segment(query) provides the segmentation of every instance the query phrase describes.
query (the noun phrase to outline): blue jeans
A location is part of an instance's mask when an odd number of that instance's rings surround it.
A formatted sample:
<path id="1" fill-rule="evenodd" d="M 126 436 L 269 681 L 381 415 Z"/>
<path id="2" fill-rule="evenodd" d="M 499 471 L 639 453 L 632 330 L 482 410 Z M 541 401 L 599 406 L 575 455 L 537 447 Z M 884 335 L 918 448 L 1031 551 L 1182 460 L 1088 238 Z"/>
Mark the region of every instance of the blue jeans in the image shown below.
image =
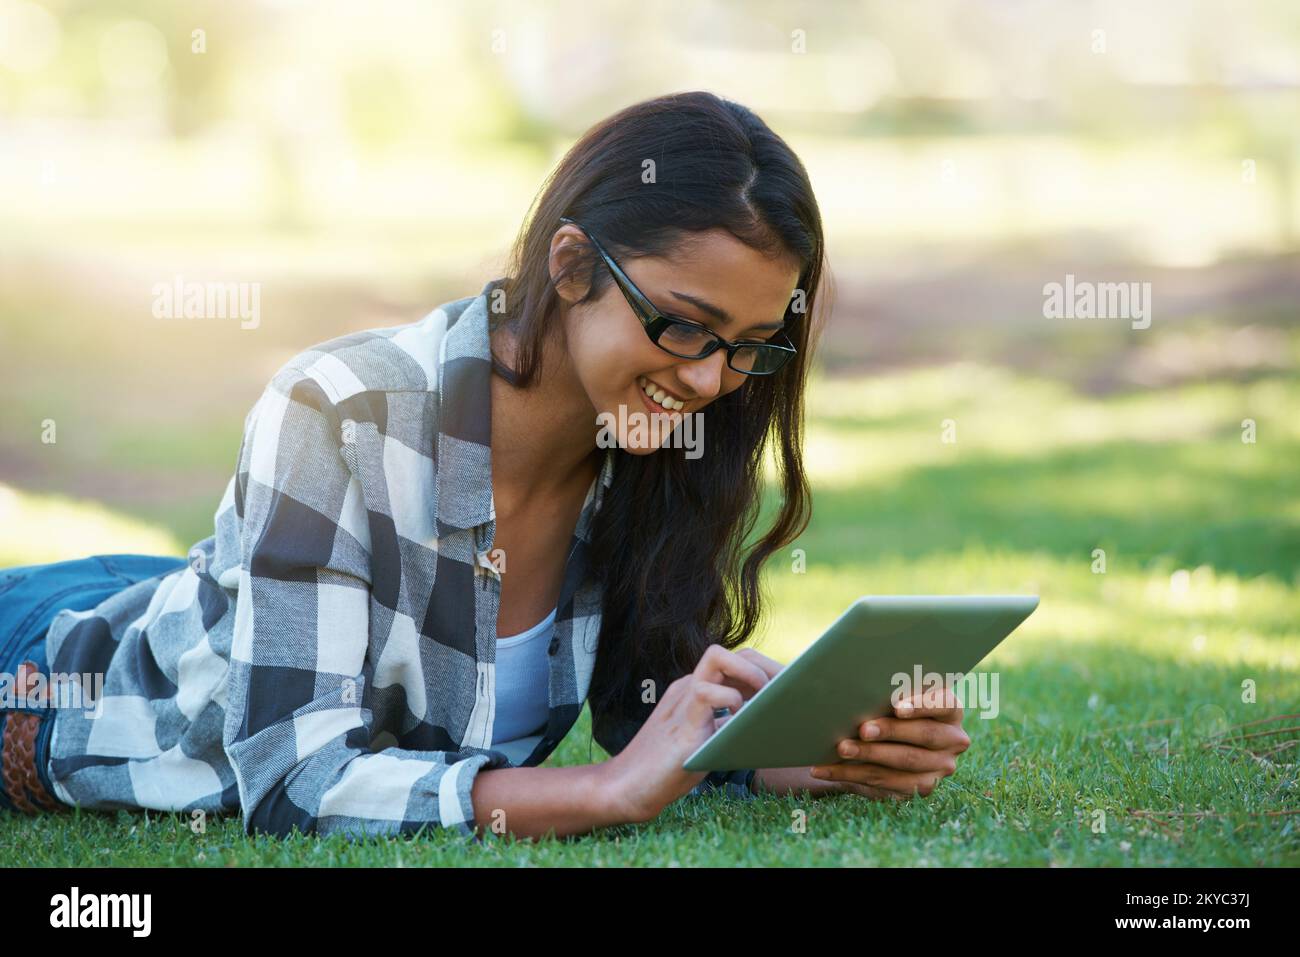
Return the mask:
<path id="1" fill-rule="evenodd" d="M 92 608 L 110 596 L 141 580 L 174 571 L 187 564 L 184 558 L 125 554 L 121 555 L 101 555 L 54 563 L 0 569 L 0 672 L 14 677 L 22 661 L 32 660 L 43 674 L 49 675 L 45 638 L 51 621 L 59 611 L 67 609 L 82 611 Z M 35 759 L 41 783 L 52 797 L 56 796 L 49 778 L 49 745 L 53 724 L 50 708 L 24 705 L 11 709 L 44 716 L 36 738 Z M 0 787 L 0 808 L 16 811 L 4 791 Z M 0 733 L 3 732 L 9 709 L 0 705 Z"/>

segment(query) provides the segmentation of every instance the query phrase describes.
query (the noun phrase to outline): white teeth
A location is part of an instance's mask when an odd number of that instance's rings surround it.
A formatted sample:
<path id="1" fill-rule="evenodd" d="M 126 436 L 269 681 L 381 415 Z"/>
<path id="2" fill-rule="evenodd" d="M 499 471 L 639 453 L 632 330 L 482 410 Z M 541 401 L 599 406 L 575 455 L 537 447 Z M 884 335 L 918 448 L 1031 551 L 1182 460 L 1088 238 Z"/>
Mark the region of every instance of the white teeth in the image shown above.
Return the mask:
<path id="1" fill-rule="evenodd" d="M 645 394 L 668 410 L 678 410 L 684 407 L 684 403 L 670 396 L 660 388 L 643 377 L 639 377 L 639 384 Z"/>

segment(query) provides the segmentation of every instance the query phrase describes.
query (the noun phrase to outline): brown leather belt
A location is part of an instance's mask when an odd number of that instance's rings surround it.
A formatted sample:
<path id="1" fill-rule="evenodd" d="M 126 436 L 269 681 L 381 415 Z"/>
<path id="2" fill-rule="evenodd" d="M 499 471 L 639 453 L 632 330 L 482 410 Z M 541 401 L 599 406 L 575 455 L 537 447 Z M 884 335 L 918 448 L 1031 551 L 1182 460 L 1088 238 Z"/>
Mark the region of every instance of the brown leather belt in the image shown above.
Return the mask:
<path id="1" fill-rule="evenodd" d="M 4 726 L 0 752 L 0 774 L 5 794 L 14 807 L 27 814 L 39 814 L 42 810 L 55 811 L 68 807 L 50 795 L 42 783 L 35 763 L 36 743 L 42 720 L 53 720 L 53 714 L 47 712 L 45 716 L 12 710 L 4 715 Z M 29 660 L 19 666 L 15 684 L 15 693 L 26 699 L 34 674 L 40 672 L 36 663 Z"/>

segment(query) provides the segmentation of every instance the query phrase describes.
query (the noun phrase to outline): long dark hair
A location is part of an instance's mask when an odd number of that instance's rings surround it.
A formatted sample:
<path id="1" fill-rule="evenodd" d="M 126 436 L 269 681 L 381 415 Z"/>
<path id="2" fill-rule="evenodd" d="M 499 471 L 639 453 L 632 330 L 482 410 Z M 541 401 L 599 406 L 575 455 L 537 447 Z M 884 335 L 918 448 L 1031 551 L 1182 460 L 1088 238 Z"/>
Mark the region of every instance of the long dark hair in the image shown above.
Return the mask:
<path id="1" fill-rule="evenodd" d="M 528 388 L 539 373 L 544 341 L 558 317 L 558 300 L 549 267 L 550 244 L 562 216 L 570 216 L 592 231 L 616 260 L 663 255 L 689 232 L 720 228 L 767 255 L 788 257 L 800 267 L 796 294 L 786 314 L 786 332 L 799 354 L 773 375 L 756 377 L 705 407 L 704 455 L 688 461 L 683 448 L 663 447 L 645 457 L 618 451 L 614 478 L 592 531 L 591 568 L 604 585 L 599 649 L 588 700 L 599 720 L 641 721 L 655 705 L 642 702 L 642 681 L 654 680 L 656 701 L 671 681 L 692 670 L 711 642 L 733 649 L 751 636 L 761 619 L 760 571 L 768 557 L 798 537 L 811 519 L 811 498 L 802 460 L 805 382 L 818 331 L 812 327 L 824 256 L 821 217 L 805 168 L 789 146 L 750 109 L 705 91 L 665 95 L 625 108 L 587 131 L 562 159 L 537 196 L 511 253 L 502 287 L 506 308 L 492 319 L 509 324 L 518 342 L 515 368 L 493 365 L 518 387 Z M 749 544 L 760 513 L 767 437 L 771 436 L 783 499 L 765 535 Z M 589 287 L 581 303 L 597 300 L 613 279 L 585 241 L 575 262 L 555 283 L 577 274 Z M 645 160 L 653 160 L 654 182 L 647 182 Z"/>

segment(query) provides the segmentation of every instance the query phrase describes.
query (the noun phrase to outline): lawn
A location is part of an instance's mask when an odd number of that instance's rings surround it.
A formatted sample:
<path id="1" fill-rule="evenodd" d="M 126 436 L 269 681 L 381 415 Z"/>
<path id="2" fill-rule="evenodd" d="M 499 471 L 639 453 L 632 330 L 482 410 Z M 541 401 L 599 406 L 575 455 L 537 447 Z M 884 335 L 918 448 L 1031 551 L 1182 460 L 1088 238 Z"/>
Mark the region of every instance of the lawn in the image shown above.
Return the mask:
<path id="1" fill-rule="evenodd" d="M 815 497 L 814 523 L 767 571 L 770 623 L 754 646 L 787 662 L 859 594 L 1029 592 L 1041 595 L 1040 609 L 979 669 L 1000 672 L 999 716 L 965 718 L 972 745 L 930 798 L 888 805 L 853 796 L 683 799 L 647 825 L 612 828 L 585 837 L 536 843 L 493 838 L 475 847 L 449 833 L 352 842 L 342 838 L 246 839 L 236 818 L 212 820 L 196 835 L 184 815 L 132 812 L 0 820 L 0 859 L 16 864 L 53 865 L 825 865 L 1238 866 L 1300 864 L 1300 746 L 1300 378 L 1287 374 L 1189 382 L 1172 387 L 1083 395 L 1058 381 L 995 365 L 968 362 L 815 382 L 809 397 L 808 457 Z M 216 500 L 188 505 L 158 527 L 88 504 L 12 490 L 0 502 L 9 530 L 0 550 L 8 563 L 59 553 L 59 516 L 80 508 L 65 535 L 99 529 L 95 550 L 146 550 L 188 543 L 182 531 L 202 525 Z M 605 756 L 590 740 L 586 710 L 550 763 L 573 764 Z M 1242 442 L 1242 419 L 1255 420 L 1256 442 Z"/>

